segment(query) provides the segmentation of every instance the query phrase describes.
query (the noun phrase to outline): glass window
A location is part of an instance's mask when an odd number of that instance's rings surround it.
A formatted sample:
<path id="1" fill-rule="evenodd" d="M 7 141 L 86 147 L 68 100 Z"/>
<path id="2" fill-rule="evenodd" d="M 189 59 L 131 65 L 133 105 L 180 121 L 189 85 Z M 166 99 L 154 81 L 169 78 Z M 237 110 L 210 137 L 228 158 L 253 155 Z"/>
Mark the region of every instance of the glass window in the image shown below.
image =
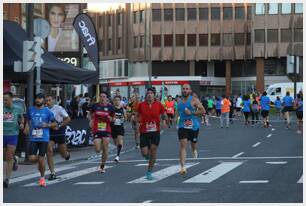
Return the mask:
<path id="1" fill-rule="evenodd" d="M 144 10 L 141 10 L 139 14 L 140 14 L 139 18 L 139 22 L 142 23 L 144 20 Z"/>
<path id="2" fill-rule="evenodd" d="M 184 46 L 185 42 L 185 38 L 184 34 L 176 34 L 176 46 Z"/>
<path id="3" fill-rule="evenodd" d="M 172 47 L 173 45 L 173 35 L 171 34 L 169 35 L 164 35 L 164 46 L 167 47 Z"/>
<path id="4" fill-rule="evenodd" d="M 196 20 L 196 8 L 188 8 L 187 11 L 188 16 L 188 20 Z"/>
<path id="5" fill-rule="evenodd" d="M 244 11 L 244 7 L 236 7 L 235 10 L 235 19 L 244 19 L 245 17 Z"/>
<path id="6" fill-rule="evenodd" d="M 278 14 L 278 4 L 276 3 L 270 3 L 268 4 L 269 8 L 268 13 L 271 14 Z"/>
<path id="7" fill-rule="evenodd" d="M 247 33 L 247 45 L 251 45 L 251 33 Z"/>
<path id="8" fill-rule="evenodd" d="M 265 30 L 263 29 L 258 29 L 260 30 L 255 30 L 255 43 L 264 43 L 265 41 Z"/>
<path id="9" fill-rule="evenodd" d="M 292 40 L 292 34 L 291 29 L 281 29 L 281 42 L 291 42 Z"/>
<path id="10" fill-rule="evenodd" d="M 138 13 L 138 11 L 134 11 L 133 16 L 134 24 L 138 22 L 137 19 L 139 11 Z"/>
<path id="11" fill-rule="evenodd" d="M 223 19 L 226 20 L 232 20 L 233 14 L 232 8 L 230 7 L 224 7 L 223 10 Z"/>
<path id="12" fill-rule="evenodd" d="M 117 23 L 118 25 L 122 25 L 122 21 L 123 15 L 122 13 L 118 13 L 117 16 Z"/>
<path id="13" fill-rule="evenodd" d="M 138 46 L 138 40 L 137 42 L 138 38 L 137 36 L 134 36 L 134 48 L 137 48 Z"/>
<path id="14" fill-rule="evenodd" d="M 152 21 L 161 21 L 161 10 L 159 9 L 152 9 Z"/>
<path id="15" fill-rule="evenodd" d="M 164 21 L 172 21 L 173 19 L 173 9 L 164 9 Z"/>
<path id="16" fill-rule="evenodd" d="M 161 45 L 161 35 L 153 35 L 153 47 L 160 47 Z"/>
<path id="17" fill-rule="evenodd" d="M 219 33 L 217 34 L 211 34 L 211 46 L 220 46 L 220 34 Z"/>
<path id="18" fill-rule="evenodd" d="M 208 34 L 199 34 L 199 45 L 202 46 L 208 46 Z"/>
<path id="19" fill-rule="evenodd" d="M 185 19 L 185 9 L 183 8 L 176 8 L 175 12 L 176 10 L 176 21 L 184 21 Z"/>
<path id="20" fill-rule="evenodd" d="M 282 8 L 282 14 L 291 14 L 291 3 L 283 3 L 281 4 Z"/>
<path id="21" fill-rule="evenodd" d="M 109 51 L 112 50 L 112 39 L 108 39 L 108 49 Z"/>
<path id="22" fill-rule="evenodd" d="M 244 33 L 235 33 L 234 37 L 235 35 L 235 45 L 244 45 Z"/>
<path id="23" fill-rule="evenodd" d="M 276 29 L 268 29 L 267 32 L 267 39 L 268 37 L 267 41 L 270 42 L 278 42 L 278 30 Z"/>
<path id="24" fill-rule="evenodd" d="M 188 34 L 187 37 L 188 46 L 196 46 L 196 34 Z"/>
<path id="25" fill-rule="evenodd" d="M 295 13 L 303 13 L 303 3 L 295 3 Z"/>
<path id="26" fill-rule="evenodd" d="M 264 15 L 265 13 L 265 4 L 263 3 L 257 3 L 255 6 L 255 14 L 258 15 Z"/>
<path id="27" fill-rule="evenodd" d="M 247 8 L 247 19 L 250 20 L 252 19 L 252 8 L 253 7 L 249 6 Z"/>
<path id="28" fill-rule="evenodd" d="M 220 20 L 220 8 L 211 8 L 211 19 L 214 20 Z"/>
<path id="29" fill-rule="evenodd" d="M 208 8 L 199 8 L 199 19 L 202 20 L 208 20 Z"/>
<path id="30" fill-rule="evenodd" d="M 223 36 L 223 45 L 226 46 L 232 46 L 233 45 L 233 41 L 232 34 L 230 33 L 224 33 Z"/>
<path id="31" fill-rule="evenodd" d="M 303 42 L 303 29 L 294 29 L 294 41 L 297 42 Z"/>
<path id="32" fill-rule="evenodd" d="M 117 38 L 117 50 L 120 50 L 121 48 L 121 38 Z"/>
<path id="33" fill-rule="evenodd" d="M 108 14 L 107 17 L 108 22 L 108 26 L 111 26 L 111 16 L 112 18 L 111 14 Z"/>
<path id="34" fill-rule="evenodd" d="M 144 36 L 142 36 L 144 35 L 140 36 L 140 48 L 144 48 Z"/>

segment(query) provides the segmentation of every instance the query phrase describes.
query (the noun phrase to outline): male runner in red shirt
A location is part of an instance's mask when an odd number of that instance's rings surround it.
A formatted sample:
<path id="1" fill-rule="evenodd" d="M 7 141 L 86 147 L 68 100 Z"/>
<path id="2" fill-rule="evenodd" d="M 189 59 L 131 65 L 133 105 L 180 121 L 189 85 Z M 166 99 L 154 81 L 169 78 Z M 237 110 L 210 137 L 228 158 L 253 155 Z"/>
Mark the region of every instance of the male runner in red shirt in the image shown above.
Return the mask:
<path id="1" fill-rule="evenodd" d="M 157 148 L 159 144 L 160 140 L 160 119 L 162 114 L 162 117 L 164 128 L 167 128 L 166 117 L 166 112 L 164 106 L 159 102 L 155 101 L 155 95 L 156 91 L 152 88 L 148 88 L 146 95 L 146 100 L 138 105 L 136 113 L 137 123 L 140 129 L 140 146 L 142 155 L 149 161 L 148 170 L 146 174 L 146 178 L 153 181 L 152 172 L 156 159 Z"/>

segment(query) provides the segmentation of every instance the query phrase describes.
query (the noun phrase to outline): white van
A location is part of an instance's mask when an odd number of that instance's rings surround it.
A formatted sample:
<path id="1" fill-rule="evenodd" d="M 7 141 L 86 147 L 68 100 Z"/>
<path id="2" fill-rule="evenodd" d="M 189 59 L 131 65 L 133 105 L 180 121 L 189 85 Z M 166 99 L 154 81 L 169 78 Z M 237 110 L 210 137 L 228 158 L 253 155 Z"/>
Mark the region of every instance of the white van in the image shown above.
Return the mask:
<path id="1" fill-rule="evenodd" d="M 294 83 L 292 82 L 290 83 L 278 83 L 270 85 L 266 91 L 268 96 L 273 103 L 276 99 L 278 95 L 282 101 L 282 98 L 286 96 L 286 92 L 290 91 L 290 96 L 294 97 Z M 296 92 L 299 93 L 299 91 L 303 91 L 303 82 L 297 82 Z"/>

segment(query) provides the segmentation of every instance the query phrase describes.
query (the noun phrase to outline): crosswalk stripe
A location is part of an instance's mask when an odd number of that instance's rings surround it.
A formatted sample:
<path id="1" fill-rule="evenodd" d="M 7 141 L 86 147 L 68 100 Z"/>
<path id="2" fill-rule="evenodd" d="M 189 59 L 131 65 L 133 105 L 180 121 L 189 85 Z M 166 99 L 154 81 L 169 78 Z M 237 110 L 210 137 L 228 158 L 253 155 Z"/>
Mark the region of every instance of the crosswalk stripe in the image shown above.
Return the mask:
<path id="1" fill-rule="evenodd" d="M 50 181 L 46 180 L 47 187 L 49 185 L 50 185 L 63 182 L 67 180 L 68 180 L 79 177 L 85 175 L 95 172 L 98 172 L 98 169 L 96 165 L 95 167 L 91 167 L 86 169 L 76 171 L 62 175 L 58 176 L 57 179 Z M 27 187 L 36 186 L 38 185 L 37 182 L 34 182 L 29 184 L 23 185 L 23 187 Z M 114 166 L 105 166 L 105 170 L 106 169 L 113 167 Z"/>
<path id="2" fill-rule="evenodd" d="M 142 177 L 129 182 L 128 182 L 129 184 L 134 183 L 154 183 L 166 178 L 175 174 L 179 172 L 180 166 L 181 165 L 174 165 L 158 171 L 153 173 L 152 175 L 154 179 L 152 180 L 147 180 L 145 176 Z M 198 162 L 196 163 L 188 163 L 184 166 L 187 168 L 189 168 L 198 164 L 200 163 Z"/>
<path id="3" fill-rule="evenodd" d="M 303 183 L 303 174 L 298 181 L 297 183 Z"/>
<path id="4" fill-rule="evenodd" d="M 288 162 L 286 161 L 281 161 L 277 162 L 266 162 L 266 164 L 286 164 Z"/>
<path id="5" fill-rule="evenodd" d="M 266 180 L 249 180 L 245 181 L 241 181 L 238 183 L 267 183 L 270 181 Z"/>
<path id="6" fill-rule="evenodd" d="M 74 183 L 74 185 L 95 185 L 102 184 L 105 182 L 76 182 L 78 183 Z"/>
<path id="7" fill-rule="evenodd" d="M 183 182 L 184 183 L 210 183 L 215 180 L 239 166 L 244 162 L 223 162 L 218 165 L 205 171 L 204 172 L 189 179 Z"/>
<path id="8" fill-rule="evenodd" d="M 10 183 L 15 183 L 31 179 L 35 178 L 40 177 L 40 173 L 38 172 L 36 173 L 32 174 L 34 173 L 28 175 L 22 176 L 15 178 L 10 179 Z M 68 166 L 64 167 L 56 168 L 56 172 L 58 172 L 66 170 L 72 169 L 76 168 L 73 166 Z M 50 171 L 48 171 L 44 174 L 49 175 L 50 173 Z"/>

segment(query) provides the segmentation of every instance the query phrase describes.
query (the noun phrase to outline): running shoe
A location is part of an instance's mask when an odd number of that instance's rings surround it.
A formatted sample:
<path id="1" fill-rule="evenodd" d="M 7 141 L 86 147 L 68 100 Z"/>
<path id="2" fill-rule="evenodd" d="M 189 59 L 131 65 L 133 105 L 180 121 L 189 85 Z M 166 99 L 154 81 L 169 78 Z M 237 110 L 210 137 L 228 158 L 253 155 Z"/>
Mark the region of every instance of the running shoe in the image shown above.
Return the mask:
<path id="1" fill-rule="evenodd" d="M 56 178 L 56 174 L 53 174 L 51 173 L 48 179 L 48 180 L 52 181 L 50 180 L 55 180 Z"/>
<path id="2" fill-rule="evenodd" d="M 39 182 L 39 186 L 44 187 L 46 187 L 46 183 L 45 178 L 40 178 Z"/>
<path id="3" fill-rule="evenodd" d="M 149 180 L 153 180 L 152 172 L 147 171 L 146 175 L 146 179 Z"/>
<path id="4" fill-rule="evenodd" d="M 192 152 L 193 158 L 197 159 L 198 158 L 198 154 L 197 150 L 195 150 Z"/>
<path id="5" fill-rule="evenodd" d="M 70 153 L 68 153 L 68 155 L 65 159 L 67 162 L 70 158 Z"/>
<path id="6" fill-rule="evenodd" d="M 117 157 L 113 160 L 117 163 L 119 163 L 119 156 L 116 156 Z"/>
<path id="7" fill-rule="evenodd" d="M 179 170 L 181 171 L 179 172 L 181 176 L 183 176 L 187 174 L 187 171 L 185 167 L 183 167 Z"/>
<path id="8" fill-rule="evenodd" d="M 136 149 L 139 149 L 140 147 L 138 143 L 136 145 Z"/>
<path id="9" fill-rule="evenodd" d="M 7 177 L 3 182 L 3 186 L 4 188 L 8 188 L 9 186 L 9 179 Z"/>
<path id="10" fill-rule="evenodd" d="M 302 134 L 302 131 L 301 130 L 297 130 L 297 134 Z"/>
<path id="11" fill-rule="evenodd" d="M 17 171 L 18 169 L 18 158 L 19 160 L 18 156 L 14 155 L 13 162 L 14 160 L 13 165 L 13 171 Z"/>
<path id="12" fill-rule="evenodd" d="M 100 165 L 99 173 L 100 172 L 102 174 L 106 172 L 105 167 L 104 169 L 104 165 Z"/>

